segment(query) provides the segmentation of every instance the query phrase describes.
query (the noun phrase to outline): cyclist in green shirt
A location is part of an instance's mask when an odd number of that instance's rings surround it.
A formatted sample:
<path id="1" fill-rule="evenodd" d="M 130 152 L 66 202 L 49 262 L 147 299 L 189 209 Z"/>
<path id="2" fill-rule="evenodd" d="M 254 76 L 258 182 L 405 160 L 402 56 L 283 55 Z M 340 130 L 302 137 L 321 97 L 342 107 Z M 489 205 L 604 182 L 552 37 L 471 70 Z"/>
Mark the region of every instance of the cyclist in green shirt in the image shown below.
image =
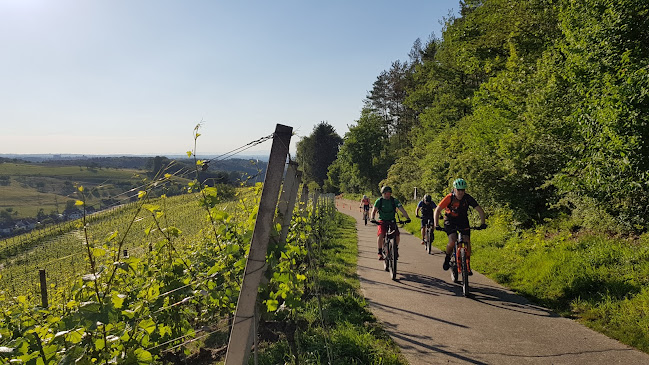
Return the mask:
<path id="1" fill-rule="evenodd" d="M 397 208 L 401 212 L 406 219 L 406 223 L 410 222 L 409 216 L 399 201 L 391 196 L 392 190 L 390 186 L 385 186 L 381 189 L 382 197 L 376 200 L 371 215 L 372 221 L 375 221 L 376 214 L 379 213 L 378 232 L 377 231 L 378 256 L 379 260 L 383 260 L 382 249 L 385 239 L 385 235 L 388 230 L 389 223 L 395 221 L 395 215 Z M 395 235 L 395 242 L 398 247 L 400 239 L 400 234 L 397 226 L 396 228 Z"/>

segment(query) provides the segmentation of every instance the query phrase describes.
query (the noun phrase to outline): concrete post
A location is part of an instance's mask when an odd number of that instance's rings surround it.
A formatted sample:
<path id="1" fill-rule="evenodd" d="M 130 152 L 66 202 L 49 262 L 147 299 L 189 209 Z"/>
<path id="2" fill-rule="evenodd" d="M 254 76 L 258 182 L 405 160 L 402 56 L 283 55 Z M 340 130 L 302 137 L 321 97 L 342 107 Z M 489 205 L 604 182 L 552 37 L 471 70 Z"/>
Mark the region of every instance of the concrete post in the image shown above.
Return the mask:
<path id="1" fill-rule="evenodd" d="M 259 210 L 253 233 L 250 250 L 235 314 L 229 340 L 225 363 L 227 365 L 238 365 L 247 364 L 250 353 L 250 341 L 255 321 L 255 304 L 257 299 L 258 287 L 266 265 L 265 257 L 267 252 L 268 243 L 275 213 L 286 160 L 292 132 L 292 127 L 277 124 L 270 155 L 259 206 Z"/>

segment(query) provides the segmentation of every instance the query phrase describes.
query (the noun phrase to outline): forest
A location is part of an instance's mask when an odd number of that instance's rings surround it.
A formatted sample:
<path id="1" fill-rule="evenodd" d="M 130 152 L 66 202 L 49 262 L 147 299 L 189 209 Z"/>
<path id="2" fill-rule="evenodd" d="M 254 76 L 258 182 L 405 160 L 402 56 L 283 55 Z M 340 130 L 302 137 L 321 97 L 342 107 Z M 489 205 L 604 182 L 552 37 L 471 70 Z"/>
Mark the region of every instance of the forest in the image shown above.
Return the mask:
<path id="1" fill-rule="evenodd" d="M 332 143 L 337 152 L 321 185 L 325 191 L 349 193 L 377 193 L 382 185 L 391 185 L 400 199 L 411 200 L 415 186 L 437 199 L 450 192 L 450 183 L 458 176 L 468 180 L 470 193 L 492 211 L 510 216 L 513 226 L 530 227 L 559 217 L 568 217 L 579 227 L 608 232 L 643 233 L 649 219 L 649 147 L 647 143 L 649 114 L 649 3 L 644 0 L 609 1 L 605 0 L 461 0 L 459 14 L 446 19 L 441 36 L 431 35 L 427 41 L 415 40 L 407 61 L 394 61 L 390 68 L 380 73 L 368 93 L 361 115 L 339 142 Z M 322 123 L 314 128 L 314 135 L 328 124 Z M 304 142 L 297 155 L 307 155 Z"/>

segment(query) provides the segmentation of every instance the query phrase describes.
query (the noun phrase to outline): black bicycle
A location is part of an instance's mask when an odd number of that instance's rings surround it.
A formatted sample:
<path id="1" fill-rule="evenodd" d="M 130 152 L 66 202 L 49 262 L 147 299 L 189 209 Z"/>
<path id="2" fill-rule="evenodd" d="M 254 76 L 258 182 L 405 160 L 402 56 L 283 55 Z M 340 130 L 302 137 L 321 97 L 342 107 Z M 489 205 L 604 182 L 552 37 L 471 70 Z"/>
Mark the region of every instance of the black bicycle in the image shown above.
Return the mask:
<path id="1" fill-rule="evenodd" d="M 432 218 L 429 218 L 428 222 L 426 224 L 424 232 L 424 237 L 423 235 L 422 239 L 425 243 L 425 249 L 428 254 L 432 254 L 433 253 L 432 246 L 432 242 L 434 239 L 434 229 L 433 222 Z M 417 218 L 424 219 L 424 218 L 420 216 L 416 216 L 419 217 Z"/>
<path id="2" fill-rule="evenodd" d="M 384 270 L 389 272 L 392 280 L 396 280 L 397 271 L 398 253 L 398 247 L 396 243 L 395 237 L 395 233 L 397 228 L 397 224 L 403 224 L 407 222 L 399 220 L 397 221 L 389 221 L 384 223 L 388 225 L 386 233 L 382 251 L 384 267 Z M 371 222 L 378 225 L 382 223 L 373 219 Z"/>
<path id="3" fill-rule="evenodd" d="M 455 243 L 453 253 L 449 261 L 451 274 L 451 278 L 453 282 L 460 282 L 460 275 L 461 277 L 461 282 L 464 296 L 466 297 L 470 296 L 468 258 L 469 260 L 468 249 L 468 244 L 463 239 L 462 233 L 458 231 L 458 237 Z M 481 230 L 481 227 L 469 227 L 473 230 Z"/>

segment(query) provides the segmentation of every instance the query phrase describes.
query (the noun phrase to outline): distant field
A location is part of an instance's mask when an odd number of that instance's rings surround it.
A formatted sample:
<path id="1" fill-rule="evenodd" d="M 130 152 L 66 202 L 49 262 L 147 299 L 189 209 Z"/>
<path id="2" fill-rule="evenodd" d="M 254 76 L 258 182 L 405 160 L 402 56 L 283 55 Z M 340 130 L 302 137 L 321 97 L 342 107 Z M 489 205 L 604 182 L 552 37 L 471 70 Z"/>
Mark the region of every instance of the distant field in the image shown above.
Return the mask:
<path id="1" fill-rule="evenodd" d="M 61 166 L 43 165 L 35 163 L 0 163 L 0 211 L 9 208 L 18 213 L 13 218 L 35 217 L 41 207 L 48 215 L 51 211 L 62 212 L 65 208 L 67 201 L 77 199 L 74 186 L 83 185 L 88 195 L 87 199 L 88 205 L 100 209 L 103 201 L 110 199 L 125 200 L 129 196 L 123 193 L 141 184 L 146 172 L 141 170 L 121 169 L 92 168 L 75 166 Z"/>

